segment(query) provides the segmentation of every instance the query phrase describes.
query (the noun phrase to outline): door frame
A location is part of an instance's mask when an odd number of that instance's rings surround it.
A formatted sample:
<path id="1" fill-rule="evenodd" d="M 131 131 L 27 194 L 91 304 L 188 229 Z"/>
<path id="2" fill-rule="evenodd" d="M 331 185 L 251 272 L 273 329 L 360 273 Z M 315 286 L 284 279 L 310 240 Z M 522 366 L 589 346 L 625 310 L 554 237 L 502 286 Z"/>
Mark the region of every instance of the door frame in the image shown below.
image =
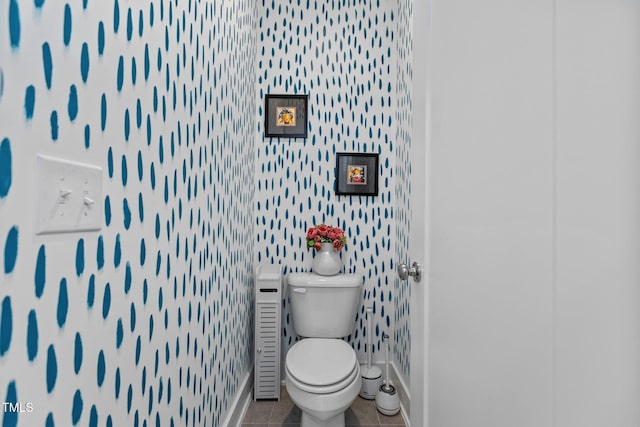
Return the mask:
<path id="1" fill-rule="evenodd" d="M 429 427 L 429 395 L 428 391 L 429 349 L 429 315 L 430 253 L 429 249 L 430 235 L 430 182 L 431 106 L 430 88 L 431 82 L 430 60 L 431 28 L 431 0 L 413 1 L 412 32 L 413 45 L 412 50 L 413 60 L 412 105 L 413 123 L 411 149 L 411 178 L 413 191 L 410 197 L 411 210 L 409 248 L 409 253 L 412 259 L 400 261 L 410 264 L 416 261 L 423 266 L 422 282 L 416 283 L 410 278 L 411 286 L 410 314 L 411 320 L 410 393 L 410 426 Z"/>

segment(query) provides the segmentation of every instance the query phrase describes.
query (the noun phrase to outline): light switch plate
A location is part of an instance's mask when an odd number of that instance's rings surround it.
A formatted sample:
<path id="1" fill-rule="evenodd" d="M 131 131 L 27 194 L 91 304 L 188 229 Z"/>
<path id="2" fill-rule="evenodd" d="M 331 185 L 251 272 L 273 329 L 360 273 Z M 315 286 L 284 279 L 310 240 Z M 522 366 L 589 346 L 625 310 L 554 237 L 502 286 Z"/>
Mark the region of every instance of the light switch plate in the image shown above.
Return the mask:
<path id="1" fill-rule="evenodd" d="M 102 175 L 103 171 L 100 167 L 47 156 L 38 154 L 36 160 L 37 180 L 35 193 L 36 197 L 37 219 L 36 230 L 37 234 L 87 231 L 101 230 L 103 220 L 101 207 L 102 201 Z"/>

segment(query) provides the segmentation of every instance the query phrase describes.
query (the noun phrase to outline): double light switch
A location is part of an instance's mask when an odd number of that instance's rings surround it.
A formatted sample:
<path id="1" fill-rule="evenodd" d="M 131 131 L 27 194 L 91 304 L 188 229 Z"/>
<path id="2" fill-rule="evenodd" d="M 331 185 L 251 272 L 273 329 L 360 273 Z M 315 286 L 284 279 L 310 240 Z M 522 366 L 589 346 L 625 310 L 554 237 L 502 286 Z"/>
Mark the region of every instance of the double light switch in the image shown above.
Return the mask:
<path id="1" fill-rule="evenodd" d="M 37 164 L 36 203 L 37 211 L 36 215 L 37 221 L 37 234 L 99 230 L 102 225 L 102 211 L 99 203 L 102 199 L 102 168 L 96 166 L 54 158 L 42 155 L 38 155 L 36 160 Z"/>

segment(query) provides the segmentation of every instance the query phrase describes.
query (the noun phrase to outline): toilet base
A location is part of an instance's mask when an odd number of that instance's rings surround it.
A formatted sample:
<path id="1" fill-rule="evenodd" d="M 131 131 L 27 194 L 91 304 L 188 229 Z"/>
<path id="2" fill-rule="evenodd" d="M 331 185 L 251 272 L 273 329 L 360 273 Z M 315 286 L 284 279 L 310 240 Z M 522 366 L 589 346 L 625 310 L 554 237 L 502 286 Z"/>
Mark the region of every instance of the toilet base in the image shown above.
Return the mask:
<path id="1" fill-rule="evenodd" d="M 302 412 L 301 423 L 301 427 L 345 427 L 345 414 L 346 413 L 342 412 L 335 416 L 331 418 L 324 421 L 319 420 L 316 418 L 305 412 Z"/>

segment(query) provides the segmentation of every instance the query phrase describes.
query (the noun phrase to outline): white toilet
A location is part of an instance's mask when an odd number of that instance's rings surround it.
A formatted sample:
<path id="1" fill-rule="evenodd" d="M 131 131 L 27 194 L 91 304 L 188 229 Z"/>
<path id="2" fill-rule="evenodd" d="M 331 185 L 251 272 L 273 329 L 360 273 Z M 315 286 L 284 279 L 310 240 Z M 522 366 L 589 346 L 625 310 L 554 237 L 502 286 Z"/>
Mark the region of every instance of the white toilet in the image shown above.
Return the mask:
<path id="1" fill-rule="evenodd" d="M 287 391 L 293 401 L 302 411 L 301 427 L 345 427 L 345 411 L 349 408 L 360 392 L 361 386 L 360 366 L 353 348 L 340 338 L 348 336 L 354 330 L 356 313 L 360 303 L 362 284 L 362 277 L 354 274 L 340 274 L 333 276 L 322 276 L 311 273 L 290 273 L 288 277 L 289 293 L 294 331 L 303 339 L 294 344 L 287 353 L 285 365 Z"/>

